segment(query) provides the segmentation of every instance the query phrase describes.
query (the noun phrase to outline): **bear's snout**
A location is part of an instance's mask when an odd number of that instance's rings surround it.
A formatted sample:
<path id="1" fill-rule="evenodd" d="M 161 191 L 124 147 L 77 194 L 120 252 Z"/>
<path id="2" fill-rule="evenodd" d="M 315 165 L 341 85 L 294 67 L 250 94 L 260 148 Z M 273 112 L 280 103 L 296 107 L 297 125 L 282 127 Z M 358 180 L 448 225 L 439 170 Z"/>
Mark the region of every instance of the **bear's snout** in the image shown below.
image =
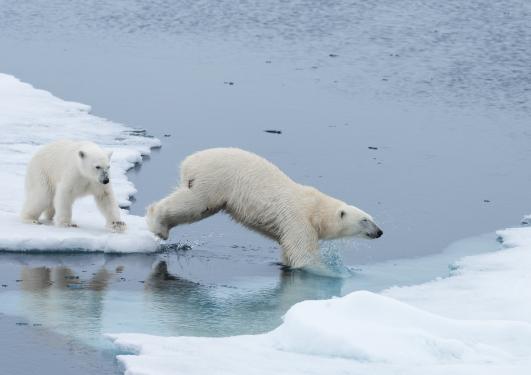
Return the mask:
<path id="1" fill-rule="evenodd" d="M 380 238 L 383 234 L 383 231 L 379 228 L 377 228 L 377 230 L 367 233 L 367 236 L 372 239 Z"/>
<path id="2" fill-rule="evenodd" d="M 108 184 L 110 180 L 108 179 L 110 178 L 104 178 L 102 181 L 103 184 Z"/>

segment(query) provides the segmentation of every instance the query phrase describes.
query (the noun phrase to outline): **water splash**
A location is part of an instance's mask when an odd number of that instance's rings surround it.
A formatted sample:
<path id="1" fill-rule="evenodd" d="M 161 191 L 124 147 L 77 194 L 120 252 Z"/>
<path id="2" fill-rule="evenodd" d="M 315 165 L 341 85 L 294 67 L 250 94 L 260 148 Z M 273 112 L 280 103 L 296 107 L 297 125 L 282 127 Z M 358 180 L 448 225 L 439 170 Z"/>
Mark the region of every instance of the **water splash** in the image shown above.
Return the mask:
<path id="1" fill-rule="evenodd" d="M 304 267 L 304 270 L 315 275 L 336 278 L 349 278 L 353 275 L 350 269 L 344 265 L 341 250 L 343 250 L 347 247 L 352 246 L 352 241 L 343 239 L 340 240 L 326 241 L 321 242 L 319 258 L 320 264 Z"/>

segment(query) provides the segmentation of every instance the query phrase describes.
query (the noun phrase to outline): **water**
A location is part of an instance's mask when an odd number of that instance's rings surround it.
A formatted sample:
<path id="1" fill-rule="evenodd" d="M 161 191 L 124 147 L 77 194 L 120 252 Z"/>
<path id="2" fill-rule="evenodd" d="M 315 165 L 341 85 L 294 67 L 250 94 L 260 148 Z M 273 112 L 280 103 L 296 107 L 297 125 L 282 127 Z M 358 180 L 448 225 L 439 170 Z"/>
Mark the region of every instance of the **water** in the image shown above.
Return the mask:
<path id="1" fill-rule="evenodd" d="M 0 306 L 3 313 L 22 317 L 31 323 L 72 338 L 90 346 L 112 351 L 112 345 L 102 336 L 106 333 L 139 332 L 161 335 L 223 336 L 267 332 L 280 324 L 282 315 L 295 303 L 309 299 L 325 299 L 362 289 L 377 291 L 396 285 L 412 285 L 449 275 L 448 265 L 464 255 L 497 250 L 499 246 L 494 233 L 459 241 L 438 255 L 427 257 L 377 263 L 351 268 L 350 277 L 323 277 L 306 272 L 282 270 L 277 264 L 265 262 L 268 258 L 257 256 L 245 261 L 236 262 L 224 252 L 213 252 L 207 249 L 185 250 L 174 250 L 158 254 L 111 255 L 107 254 L 27 254 L 5 253 L 0 255 L 0 281 L 4 286 L 0 295 Z M 224 267 L 225 273 L 215 272 Z"/>
<path id="2" fill-rule="evenodd" d="M 447 274 L 447 265 L 463 254 L 496 249 L 491 237 L 466 241 L 457 253 L 448 252 L 419 260 L 392 260 L 436 254 L 456 239 L 516 224 L 525 209 L 531 177 L 527 172 L 530 159 L 528 120 L 531 100 L 531 28 L 531 4 L 520 0 L 493 3 L 485 0 L 432 2 L 410 0 L 397 3 L 382 1 L 97 1 L 14 1 L 0 0 L 0 71 L 10 73 L 60 97 L 92 105 L 95 114 L 144 129 L 163 140 L 163 147 L 130 175 L 138 190 L 132 212 L 142 214 L 146 205 L 164 196 L 177 184 L 178 162 L 191 152 L 212 146 L 235 146 L 252 150 L 270 159 L 298 181 L 352 203 L 373 214 L 386 232 L 381 240 L 346 242 L 339 249 L 345 264 L 352 267 L 350 278 L 327 278 L 283 270 L 274 263 L 280 259 L 277 245 L 219 215 L 173 231 L 172 240 L 191 245 L 193 250 L 151 255 L 114 256 L 99 254 L 45 255 L 0 254 L 0 280 L 8 286 L 0 289 L 0 312 L 18 315 L 86 344 L 112 351 L 101 333 L 131 331 L 158 334 L 216 335 L 263 332 L 278 325 L 282 313 L 294 303 L 309 298 L 326 298 L 360 288 L 379 290 L 390 285 L 416 283 Z M 266 128 L 282 130 L 282 134 L 265 133 Z"/>
<path id="3" fill-rule="evenodd" d="M 139 190 L 132 211 L 141 215 L 147 205 L 169 193 L 178 182 L 178 164 L 187 154 L 207 147 L 236 146 L 254 151 L 273 161 L 295 179 L 370 211 L 386 232 L 380 241 L 358 242 L 357 248 L 343 253 L 349 264 L 436 253 L 454 239 L 513 225 L 525 211 L 520 203 L 526 200 L 531 177 L 525 173 L 531 157 L 527 119 L 530 90 L 528 3 L 516 1 L 497 5 L 479 1 L 464 3 L 457 1 L 426 5 L 411 0 L 396 6 L 385 2 L 334 2 L 325 6 L 318 2 L 229 3 L 191 2 L 95 2 L 90 7 L 74 2 L 53 1 L 43 10 L 36 1 L 20 2 L 3 1 L 0 35 L 0 68 L 62 97 L 91 104 L 96 114 L 145 129 L 163 140 L 163 148 L 131 178 Z M 173 231 L 174 241 L 210 241 L 210 247 L 254 244 L 265 248 L 272 243 L 220 216 Z M 283 130 L 281 135 L 265 133 L 265 128 Z"/>
<path id="4" fill-rule="evenodd" d="M 59 375 L 67 372 L 78 375 L 100 375 L 123 374 L 122 366 L 116 360 L 115 353 L 100 350 L 89 346 L 69 337 L 53 333 L 36 323 L 28 323 L 25 319 L 7 316 L 0 314 L 0 350 L 0 358 L 2 365 L 1 373 L 10 375 L 47 374 Z M 31 353 L 30 360 L 25 353 Z"/>

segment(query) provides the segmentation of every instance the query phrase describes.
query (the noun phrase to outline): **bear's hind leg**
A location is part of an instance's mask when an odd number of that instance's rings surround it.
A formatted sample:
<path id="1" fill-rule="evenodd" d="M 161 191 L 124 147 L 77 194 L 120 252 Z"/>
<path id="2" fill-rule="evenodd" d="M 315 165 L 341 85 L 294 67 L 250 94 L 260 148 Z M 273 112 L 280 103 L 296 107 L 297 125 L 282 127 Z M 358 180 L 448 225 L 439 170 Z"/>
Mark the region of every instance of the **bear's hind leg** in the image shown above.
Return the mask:
<path id="1" fill-rule="evenodd" d="M 193 191 L 185 187 L 181 187 L 168 197 L 168 202 L 160 202 L 162 208 L 164 206 L 164 215 L 167 221 L 172 227 L 177 225 L 196 222 L 212 215 L 220 211 L 221 207 L 210 207 L 205 199 Z"/>
<path id="2" fill-rule="evenodd" d="M 52 198 L 50 192 L 46 191 L 37 191 L 33 190 L 26 192 L 26 200 L 23 209 L 21 213 L 21 218 L 23 222 L 37 224 L 42 224 L 39 220 L 42 213 L 50 207 Z"/>
<path id="3" fill-rule="evenodd" d="M 49 206 L 47 208 L 44 213 L 44 219 L 50 222 L 53 222 L 53 219 L 55 215 L 55 209 L 53 205 L 53 202 L 51 202 Z"/>

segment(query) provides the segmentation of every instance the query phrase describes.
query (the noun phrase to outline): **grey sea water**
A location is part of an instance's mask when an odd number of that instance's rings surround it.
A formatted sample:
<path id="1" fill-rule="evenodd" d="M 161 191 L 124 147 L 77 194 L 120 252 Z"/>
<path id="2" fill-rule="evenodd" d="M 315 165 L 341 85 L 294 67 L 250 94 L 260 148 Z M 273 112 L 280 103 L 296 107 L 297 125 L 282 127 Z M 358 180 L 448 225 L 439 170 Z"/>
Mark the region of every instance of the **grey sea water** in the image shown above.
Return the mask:
<path id="1" fill-rule="evenodd" d="M 277 326 L 284 311 L 299 300 L 339 295 L 358 288 L 375 290 L 395 284 L 420 282 L 446 273 L 446 265 L 460 254 L 497 248 L 490 238 L 472 241 L 450 257 L 440 257 L 440 251 L 459 239 L 518 224 L 518 218 L 529 212 L 526 205 L 531 178 L 527 170 L 531 157 L 529 126 L 531 78 L 531 5 L 525 1 L 492 2 L 483 0 L 434 2 L 414 1 L 94 1 L 0 1 L 0 69 L 62 98 L 92 105 L 94 114 L 143 129 L 162 140 L 162 148 L 129 174 L 138 189 L 131 211 L 142 215 L 147 204 L 169 193 L 178 182 L 178 164 L 187 154 L 206 147 L 237 146 L 256 152 L 276 163 L 294 179 L 368 210 L 384 228 L 384 237 L 376 241 L 347 241 L 333 247 L 355 271 L 384 261 L 377 278 L 359 272 L 349 279 L 333 279 L 282 271 L 276 264 L 280 252 L 275 244 L 239 226 L 223 215 L 173 230 L 172 240 L 192 246 L 190 250 L 175 250 L 159 255 L 0 255 L 0 296 L 0 312 L 25 317 L 56 333 L 111 352 L 101 333 L 124 330 L 157 334 L 220 335 L 260 332 Z M 394 259 L 432 255 L 431 261 L 413 263 L 396 269 Z M 278 129 L 281 134 L 263 132 Z"/>

